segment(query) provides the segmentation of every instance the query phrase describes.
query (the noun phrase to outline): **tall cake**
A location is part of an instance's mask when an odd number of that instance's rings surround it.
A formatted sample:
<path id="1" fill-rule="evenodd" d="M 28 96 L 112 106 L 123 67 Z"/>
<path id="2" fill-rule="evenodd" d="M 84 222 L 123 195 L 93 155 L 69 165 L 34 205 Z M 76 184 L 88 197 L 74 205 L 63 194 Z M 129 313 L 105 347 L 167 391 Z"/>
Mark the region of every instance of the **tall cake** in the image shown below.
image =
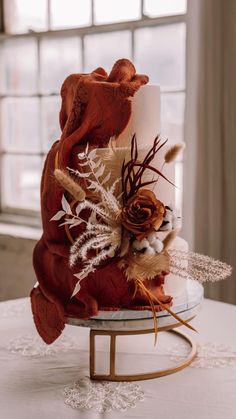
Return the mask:
<path id="1" fill-rule="evenodd" d="M 160 136 L 160 87 L 148 85 L 148 76 L 136 74 L 135 66 L 128 60 L 123 59 L 116 62 L 110 74 L 100 67 L 89 74 L 73 74 L 66 79 L 61 88 L 62 103 L 60 114 L 61 138 L 54 143 L 46 158 L 41 184 L 41 208 L 43 233 L 34 250 L 33 262 L 38 282 L 31 292 L 32 311 L 37 330 L 46 343 L 51 343 L 62 333 L 67 316 L 86 320 L 98 315 L 99 311 L 134 310 L 152 310 L 154 317 L 156 311 L 167 310 L 170 314 L 174 299 L 184 292 L 188 275 L 201 280 L 201 269 L 204 264 L 202 259 L 198 269 L 195 255 L 189 254 L 192 264 L 190 269 L 187 242 L 177 235 L 181 226 L 180 216 L 175 209 L 175 158 L 182 148 L 183 144 L 171 144 Z M 216 263 L 215 272 L 220 272 Z M 204 276 L 208 271 L 204 265 Z M 207 259 L 206 266 L 211 265 Z"/>
<path id="2" fill-rule="evenodd" d="M 109 181 L 109 186 L 120 176 L 121 166 L 115 168 L 113 159 L 118 158 L 121 163 L 130 156 L 131 144 L 132 137 L 135 135 L 140 159 L 143 158 L 152 146 L 155 138 L 161 132 L 160 115 L 161 104 L 160 101 L 160 87 L 156 85 L 147 85 L 142 86 L 131 99 L 131 117 L 125 129 L 117 138 L 114 142 L 115 150 L 114 156 L 110 153 L 108 148 L 101 148 L 96 151 L 105 165 L 105 175 L 111 173 Z M 163 224 L 158 230 L 157 237 L 163 242 L 169 231 L 175 230 L 179 233 L 181 226 L 181 222 L 180 209 L 176 209 L 175 198 L 175 163 L 162 165 L 169 150 L 176 146 L 176 143 L 168 140 L 153 159 L 153 166 L 162 170 L 166 178 L 170 179 L 172 184 L 160 177 L 156 183 L 150 187 L 158 199 L 166 205 L 166 213 Z M 170 273 L 165 278 L 165 282 L 163 286 L 165 293 L 170 295 L 174 298 L 184 293 L 186 288 L 186 279 Z M 176 235 L 169 248 L 188 251 L 188 243 L 182 238 Z M 150 171 L 142 176 L 147 180 L 153 177 Z M 184 148 L 184 144 L 178 144 L 179 151 Z M 142 250 L 145 255 L 145 242 Z"/>

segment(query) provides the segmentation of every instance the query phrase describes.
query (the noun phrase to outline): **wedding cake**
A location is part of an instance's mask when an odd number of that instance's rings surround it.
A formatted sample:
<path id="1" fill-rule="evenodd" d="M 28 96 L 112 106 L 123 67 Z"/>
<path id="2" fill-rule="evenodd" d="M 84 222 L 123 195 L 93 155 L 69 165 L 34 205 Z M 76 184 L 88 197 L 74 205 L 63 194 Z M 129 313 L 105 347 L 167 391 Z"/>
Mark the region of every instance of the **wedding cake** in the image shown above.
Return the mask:
<path id="1" fill-rule="evenodd" d="M 33 263 L 38 282 L 31 292 L 32 311 L 37 330 L 46 343 L 52 343 L 62 333 L 67 318 L 90 319 L 105 311 L 152 310 L 154 320 L 155 312 L 166 310 L 176 318 L 171 308 L 174 298 L 184 294 L 187 277 L 200 281 L 222 279 L 231 273 L 231 267 L 206 257 L 188 252 L 188 243 L 178 236 L 181 225 L 180 217 L 175 208 L 175 158 L 182 149 L 184 144 L 171 144 L 160 136 L 160 90 L 158 86 L 148 85 L 148 77 L 137 73 L 130 60 L 122 59 L 115 63 L 109 75 L 100 67 L 89 74 L 72 74 L 64 81 L 61 91 L 62 104 L 59 118 L 62 133 L 60 139 L 53 144 L 46 158 L 41 181 L 41 209 L 43 233 L 34 250 Z"/>

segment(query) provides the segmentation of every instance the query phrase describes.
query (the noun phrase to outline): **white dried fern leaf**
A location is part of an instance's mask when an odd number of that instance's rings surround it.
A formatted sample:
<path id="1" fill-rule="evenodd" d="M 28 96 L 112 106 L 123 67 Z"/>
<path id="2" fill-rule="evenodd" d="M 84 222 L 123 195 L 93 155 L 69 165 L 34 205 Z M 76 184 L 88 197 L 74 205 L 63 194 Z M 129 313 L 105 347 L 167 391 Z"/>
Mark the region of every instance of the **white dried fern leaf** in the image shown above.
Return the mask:
<path id="1" fill-rule="evenodd" d="M 93 211 L 99 216 L 106 222 L 112 222 L 113 220 L 110 213 L 105 209 L 104 209 L 100 206 L 99 206 L 92 202 L 87 200 L 82 201 L 84 202 L 79 203 L 76 209 L 76 214 L 79 215 L 81 211 L 85 209 L 89 209 L 92 211 Z"/>
<path id="2" fill-rule="evenodd" d="M 121 182 L 121 178 L 119 178 L 115 180 L 112 185 L 109 189 L 109 191 L 108 189 L 109 193 L 114 194 L 118 184 L 119 183 Z M 117 198 L 118 202 L 119 200 L 119 195 Z"/>
<path id="3" fill-rule="evenodd" d="M 90 183 L 94 186 L 94 190 L 100 194 L 101 198 L 101 203 L 106 209 L 111 211 L 115 213 L 116 214 L 120 209 L 120 205 L 118 200 L 117 202 L 117 198 L 108 190 L 108 191 L 101 185 L 93 181 L 90 181 Z"/>

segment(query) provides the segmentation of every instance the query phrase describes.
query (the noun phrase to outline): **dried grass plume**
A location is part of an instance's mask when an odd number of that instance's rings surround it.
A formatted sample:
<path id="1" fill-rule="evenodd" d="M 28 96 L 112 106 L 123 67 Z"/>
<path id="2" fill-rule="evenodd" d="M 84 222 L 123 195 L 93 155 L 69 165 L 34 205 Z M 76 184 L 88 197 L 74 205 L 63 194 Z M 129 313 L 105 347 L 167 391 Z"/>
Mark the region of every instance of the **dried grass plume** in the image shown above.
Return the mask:
<path id="1" fill-rule="evenodd" d="M 56 179 L 64 189 L 70 193 L 77 201 L 84 201 L 86 194 L 85 192 L 80 185 L 71 178 L 68 174 L 63 171 L 59 169 L 55 169 L 54 174 L 54 175 Z"/>
<path id="2" fill-rule="evenodd" d="M 166 163 L 170 163 L 174 161 L 179 153 L 185 148 L 184 143 L 178 143 L 169 148 L 169 149 L 166 153 L 164 158 L 165 162 Z"/>

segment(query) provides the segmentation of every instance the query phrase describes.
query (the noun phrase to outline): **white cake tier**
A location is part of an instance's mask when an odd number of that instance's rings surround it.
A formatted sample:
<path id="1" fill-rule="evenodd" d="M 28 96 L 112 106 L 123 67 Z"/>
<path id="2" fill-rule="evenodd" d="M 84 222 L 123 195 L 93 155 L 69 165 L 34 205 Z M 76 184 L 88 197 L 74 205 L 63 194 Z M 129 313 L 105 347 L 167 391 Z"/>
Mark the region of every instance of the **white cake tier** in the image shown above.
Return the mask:
<path id="1" fill-rule="evenodd" d="M 160 87 L 155 85 L 145 85 L 140 88 L 131 100 L 132 104 L 132 112 L 130 120 L 126 128 L 117 139 L 117 147 L 130 147 L 132 136 L 136 134 L 138 149 L 140 153 L 140 158 L 144 157 L 144 152 L 149 150 L 152 145 L 154 140 L 157 135 L 161 135 L 160 120 Z M 175 187 L 162 178 L 160 176 L 158 182 L 154 188 L 157 198 L 167 205 L 171 204 L 175 206 Z M 159 151 L 152 163 L 155 168 L 163 172 L 164 175 L 173 183 L 175 183 L 175 164 L 166 164 L 163 168 L 164 157 L 165 153 L 173 143 L 172 144 L 169 140 L 163 148 Z M 153 173 L 149 177 L 153 178 Z M 164 137 L 161 142 L 165 141 Z"/>
<path id="2" fill-rule="evenodd" d="M 185 292 L 186 286 L 186 279 L 183 278 L 176 275 L 170 274 L 166 276 L 165 281 L 164 289 L 166 294 L 171 296 L 175 298 L 179 296 L 183 293 Z M 182 238 L 177 236 L 170 246 L 170 248 L 185 251 L 187 252 L 189 249 L 188 243 Z M 168 232 L 158 232 L 158 236 L 162 242 Z"/>
<path id="3" fill-rule="evenodd" d="M 132 105 L 132 110 L 131 117 L 128 124 L 125 129 L 117 139 L 117 145 L 120 147 L 129 147 L 133 135 L 136 134 L 138 148 L 142 148 L 144 147 L 151 146 L 155 137 L 161 133 L 160 124 L 160 87 L 153 85 L 146 85 L 141 87 L 136 93 L 133 98 L 130 98 Z"/>
<path id="4" fill-rule="evenodd" d="M 97 152 L 105 165 L 105 177 L 110 171 L 111 175 L 108 183 L 110 187 L 121 175 L 121 169 L 123 161 L 127 161 L 130 159 L 131 145 L 131 141 L 134 134 L 136 135 L 138 150 L 138 160 L 142 161 L 152 146 L 155 138 L 160 134 L 160 86 L 146 85 L 141 87 L 131 100 L 132 102 L 132 111 L 130 120 L 126 128 L 116 140 L 115 149 L 107 148 L 97 149 Z M 175 187 L 161 177 L 150 171 L 146 171 L 144 182 L 159 178 L 154 186 L 150 185 L 146 187 L 154 192 L 157 198 L 165 205 L 170 205 L 175 206 Z M 173 144 L 168 141 L 158 152 L 152 162 L 151 165 L 160 171 L 173 183 L 175 183 L 175 163 L 164 164 L 164 157 L 167 151 Z M 186 288 L 186 280 L 174 275 L 170 274 L 166 277 L 165 286 L 165 292 L 175 298 L 185 292 Z M 182 250 L 188 250 L 188 245 L 186 241 L 181 238 L 177 237 L 172 244 L 172 247 Z M 162 241 L 167 232 L 160 232 L 159 236 Z M 122 191 L 117 189 L 117 195 Z"/>

